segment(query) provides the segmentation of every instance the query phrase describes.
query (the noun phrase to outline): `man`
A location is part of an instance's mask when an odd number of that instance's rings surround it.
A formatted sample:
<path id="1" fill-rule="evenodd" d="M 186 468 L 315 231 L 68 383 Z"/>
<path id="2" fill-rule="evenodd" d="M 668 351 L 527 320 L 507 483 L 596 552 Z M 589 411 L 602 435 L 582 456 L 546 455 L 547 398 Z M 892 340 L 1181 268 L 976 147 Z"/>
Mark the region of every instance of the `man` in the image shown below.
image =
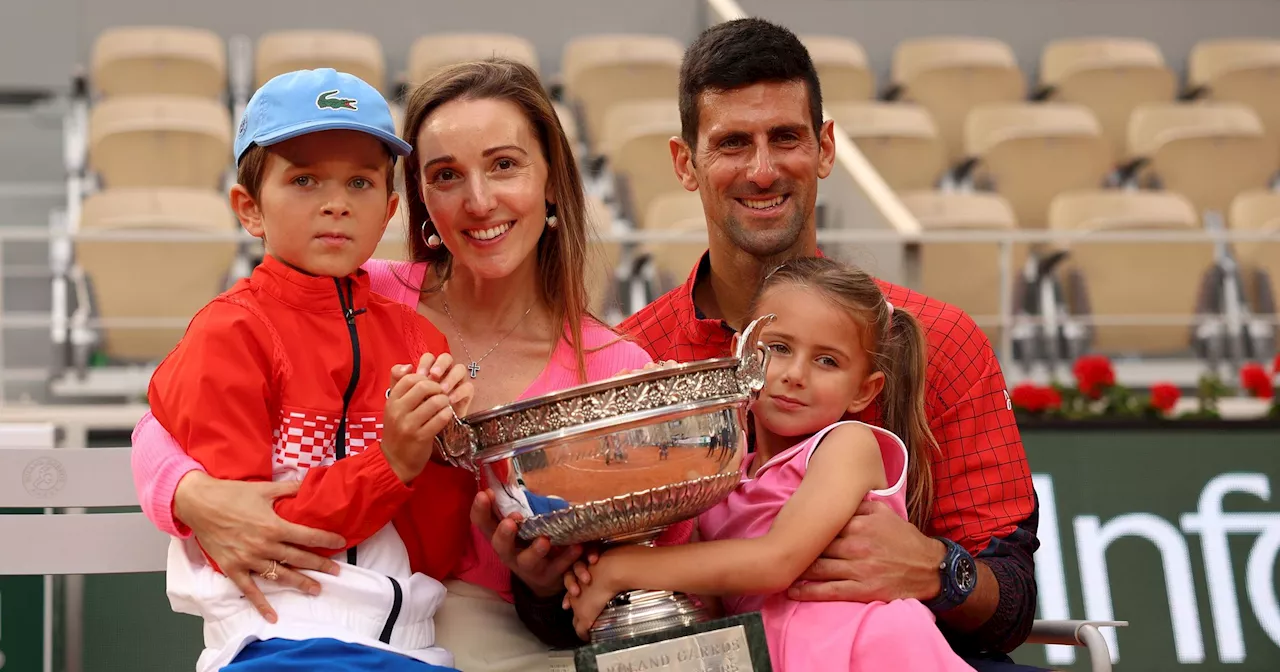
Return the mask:
<path id="1" fill-rule="evenodd" d="M 1037 605 L 1032 556 L 1036 549 L 1037 506 L 1030 475 L 1000 370 L 986 337 L 963 311 L 886 281 L 881 283 L 888 301 L 917 315 L 929 337 L 928 416 L 939 447 L 933 466 L 936 497 L 928 528 L 921 532 L 882 506 L 865 504 L 790 594 L 797 599 L 864 601 L 916 598 L 931 607 L 952 646 L 980 670 L 1019 670 L 1005 655 L 1027 638 Z M 670 141 L 675 171 L 684 188 L 700 193 L 708 226 L 709 250 L 685 283 L 626 320 L 619 329 L 638 341 L 657 360 L 687 361 L 728 355 L 734 332 L 745 324 L 749 305 L 764 274 L 786 258 L 817 255 L 815 212 L 818 180 L 830 174 L 834 161 L 834 127 L 822 120 L 820 85 L 808 52 L 790 31 L 757 18 L 722 23 L 704 32 L 686 51 L 680 78 L 681 137 Z M 517 606 L 527 625 L 551 645 L 572 646 L 572 629 L 558 597 L 516 581 Z M 528 570 L 516 575 L 551 574 L 568 560 L 538 545 L 520 554 L 505 540 L 515 529 L 506 523 L 507 533 L 493 537 L 500 554 Z M 875 408 L 858 419 L 876 423 Z"/>

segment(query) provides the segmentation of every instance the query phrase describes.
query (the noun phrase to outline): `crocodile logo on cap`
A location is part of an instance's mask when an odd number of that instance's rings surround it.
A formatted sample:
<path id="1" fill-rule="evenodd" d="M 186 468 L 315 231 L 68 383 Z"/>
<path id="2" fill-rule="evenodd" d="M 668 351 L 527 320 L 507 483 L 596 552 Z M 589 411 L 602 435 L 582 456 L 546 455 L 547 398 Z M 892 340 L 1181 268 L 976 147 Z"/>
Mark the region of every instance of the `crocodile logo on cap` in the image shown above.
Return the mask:
<path id="1" fill-rule="evenodd" d="M 321 93 L 316 100 L 316 104 L 319 109 L 348 110 L 357 110 L 357 100 L 352 98 L 343 98 L 337 97 L 339 91 L 335 89 Z"/>

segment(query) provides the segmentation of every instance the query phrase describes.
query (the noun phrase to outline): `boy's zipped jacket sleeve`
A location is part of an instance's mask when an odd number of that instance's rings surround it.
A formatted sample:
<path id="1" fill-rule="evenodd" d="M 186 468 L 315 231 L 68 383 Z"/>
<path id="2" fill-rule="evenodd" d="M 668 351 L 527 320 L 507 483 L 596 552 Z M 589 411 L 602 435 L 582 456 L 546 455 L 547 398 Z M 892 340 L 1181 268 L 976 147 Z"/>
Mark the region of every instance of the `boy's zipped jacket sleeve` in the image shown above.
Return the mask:
<path id="1" fill-rule="evenodd" d="M 186 335 L 154 373 L 147 396 L 154 416 L 187 452 L 215 478 L 248 481 L 272 481 L 274 433 L 280 428 L 280 401 L 276 394 L 290 374 L 290 364 L 280 338 L 258 309 L 231 296 L 210 303 L 194 317 Z M 343 536 L 347 548 L 356 546 L 388 524 L 414 491 L 396 477 L 378 443 L 356 455 L 308 470 L 296 495 L 276 499 L 275 510 L 282 518 L 304 526 L 325 530 Z M 335 549 L 304 549 L 326 557 L 335 553 Z"/>

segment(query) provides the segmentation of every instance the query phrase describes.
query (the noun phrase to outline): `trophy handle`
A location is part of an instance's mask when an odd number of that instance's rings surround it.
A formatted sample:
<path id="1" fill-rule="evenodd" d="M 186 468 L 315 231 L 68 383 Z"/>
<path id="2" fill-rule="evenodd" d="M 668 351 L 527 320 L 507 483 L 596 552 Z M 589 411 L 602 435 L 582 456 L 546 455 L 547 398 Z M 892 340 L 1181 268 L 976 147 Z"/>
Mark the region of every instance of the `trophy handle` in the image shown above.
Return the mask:
<path id="1" fill-rule="evenodd" d="M 478 469 L 474 460 L 474 454 L 477 442 L 473 429 L 454 413 L 453 420 L 435 438 L 438 451 L 447 463 L 453 466 L 463 468 L 478 474 Z"/>
<path id="2" fill-rule="evenodd" d="M 750 323 L 739 336 L 735 355 L 738 361 L 735 376 L 740 384 L 753 398 L 765 385 L 765 375 L 769 358 L 769 351 L 759 340 L 763 328 L 777 319 L 773 313 L 759 317 Z"/>

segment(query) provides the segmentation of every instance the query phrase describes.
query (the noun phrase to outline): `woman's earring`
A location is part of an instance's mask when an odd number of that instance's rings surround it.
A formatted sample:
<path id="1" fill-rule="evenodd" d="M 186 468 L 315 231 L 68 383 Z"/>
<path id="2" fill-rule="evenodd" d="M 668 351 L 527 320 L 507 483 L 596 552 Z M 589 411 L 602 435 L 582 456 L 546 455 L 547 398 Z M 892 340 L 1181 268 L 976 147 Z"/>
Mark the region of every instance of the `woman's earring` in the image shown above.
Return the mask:
<path id="1" fill-rule="evenodd" d="M 421 235 L 427 247 L 433 250 L 438 249 L 442 246 L 442 241 L 438 234 L 433 233 L 428 236 L 427 231 L 427 225 L 431 222 L 428 220 L 424 220 L 421 225 Z"/>
<path id="2" fill-rule="evenodd" d="M 558 225 L 558 218 L 556 212 L 556 206 L 548 201 L 546 209 L 547 210 L 546 225 L 548 228 L 555 229 Z"/>

